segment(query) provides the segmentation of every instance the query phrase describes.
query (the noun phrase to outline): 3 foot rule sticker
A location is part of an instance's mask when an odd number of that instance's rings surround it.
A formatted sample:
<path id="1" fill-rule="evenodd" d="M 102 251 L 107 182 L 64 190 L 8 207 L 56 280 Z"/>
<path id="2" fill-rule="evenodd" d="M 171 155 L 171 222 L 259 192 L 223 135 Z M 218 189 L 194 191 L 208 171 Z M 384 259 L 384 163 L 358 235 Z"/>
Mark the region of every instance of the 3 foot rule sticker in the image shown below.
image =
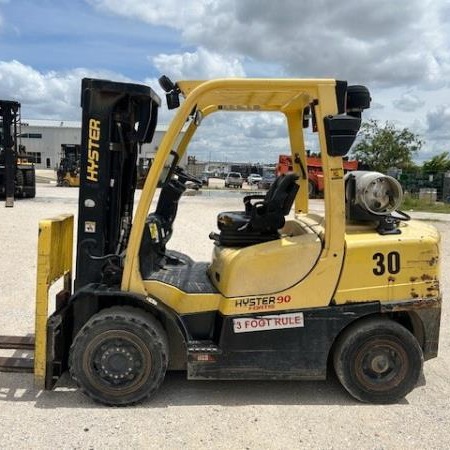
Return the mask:
<path id="1" fill-rule="evenodd" d="M 304 327 L 304 320 L 303 313 L 287 313 L 289 314 L 269 315 L 261 317 L 241 318 L 237 318 L 233 319 L 233 327 L 235 333 L 252 332 L 278 329 L 295 328 Z"/>

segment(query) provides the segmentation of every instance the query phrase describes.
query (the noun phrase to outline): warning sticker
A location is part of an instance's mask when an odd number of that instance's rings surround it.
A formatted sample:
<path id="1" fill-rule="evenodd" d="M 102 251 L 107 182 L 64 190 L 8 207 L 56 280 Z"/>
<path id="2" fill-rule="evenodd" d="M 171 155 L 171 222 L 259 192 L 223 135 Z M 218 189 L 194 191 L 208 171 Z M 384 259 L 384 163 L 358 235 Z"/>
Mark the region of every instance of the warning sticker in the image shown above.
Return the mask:
<path id="1" fill-rule="evenodd" d="M 343 169 L 339 168 L 332 168 L 331 170 L 330 168 L 331 175 L 331 179 L 333 180 L 337 179 L 341 179 L 344 177 L 344 173 Z"/>
<path id="2" fill-rule="evenodd" d="M 85 224 L 84 229 L 85 233 L 95 233 L 96 231 L 96 222 L 92 221 L 85 221 L 84 226 Z"/>
<path id="3" fill-rule="evenodd" d="M 235 333 L 251 332 L 281 329 L 304 327 L 304 320 L 303 313 L 287 313 L 289 314 L 269 315 L 261 317 L 243 318 L 237 318 L 233 319 L 233 328 Z"/>

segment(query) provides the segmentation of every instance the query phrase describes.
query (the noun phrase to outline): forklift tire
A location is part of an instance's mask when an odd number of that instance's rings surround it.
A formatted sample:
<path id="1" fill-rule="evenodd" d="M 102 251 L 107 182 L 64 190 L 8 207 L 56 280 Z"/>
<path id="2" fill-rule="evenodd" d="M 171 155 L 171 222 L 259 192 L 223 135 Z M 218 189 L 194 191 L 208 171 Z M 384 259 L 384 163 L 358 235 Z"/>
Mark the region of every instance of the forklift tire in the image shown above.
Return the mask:
<path id="1" fill-rule="evenodd" d="M 36 194 L 36 189 L 35 174 L 34 170 L 29 170 L 25 171 L 25 176 L 24 195 L 28 198 L 35 198 Z"/>
<path id="2" fill-rule="evenodd" d="M 15 180 L 16 186 L 17 189 L 22 190 L 24 186 L 24 175 L 22 171 L 23 170 L 17 169 L 16 172 Z"/>
<path id="3" fill-rule="evenodd" d="M 118 406 L 125 406 L 141 402 L 156 392 L 163 380 L 166 372 L 169 357 L 167 336 L 161 324 L 152 316 L 136 308 L 116 306 L 103 310 L 96 314 L 84 325 L 75 338 L 70 349 L 69 362 L 71 376 L 85 393 L 94 400 L 107 405 Z"/>
<path id="4" fill-rule="evenodd" d="M 25 186 L 31 187 L 35 186 L 35 174 L 34 170 L 28 170 L 26 171 L 25 172 Z"/>
<path id="5" fill-rule="evenodd" d="M 315 198 L 316 194 L 316 188 L 314 183 L 310 180 L 308 180 L 308 192 L 309 198 Z"/>
<path id="6" fill-rule="evenodd" d="M 35 198 L 36 194 L 36 190 L 35 186 L 29 187 L 25 186 L 23 192 L 24 197 L 29 198 Z"/>
<path id="7" fill-rule="evenodd" d="M 382 404 L 394 403 L 406 396 L 415 387 L 422 372 L 423 362 L 423 355 L 422 350 L 417 340 L 405 327 L 391 320 L 380 318 L 372 318 L 352 325 L 339 337 L 333 356 L 335 372 L 340 382 L 351 395 L 362 402 Z"/>

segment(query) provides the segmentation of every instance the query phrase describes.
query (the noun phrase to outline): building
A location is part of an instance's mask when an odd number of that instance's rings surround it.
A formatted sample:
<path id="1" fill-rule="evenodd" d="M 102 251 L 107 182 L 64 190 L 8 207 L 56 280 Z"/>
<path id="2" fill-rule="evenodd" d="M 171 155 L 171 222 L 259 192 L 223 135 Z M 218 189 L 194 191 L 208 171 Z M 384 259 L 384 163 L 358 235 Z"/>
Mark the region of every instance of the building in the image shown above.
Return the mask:
<path id="1" fill-rule="evenodd" d="M 22 120 L 21 127 L 21 144 L 25 145 L 27 152 L 31 154 L 35 157 L 35 161 L 37 169 L 54 169 L 58 163 L 60 158 L 61 144 L 79 144 L 81 139 L 81 122 L 69 121 L 45 120 Z"/>
<path id="2" fill-rule="evenodd" d="M 27 152 L 35 156 L 36 169 L 55 169 L 58 165 L 61 155 L 61 145 L 66 144 L 80 144 L 81 140 L 81 122 L 73 121 L 51 120 L 23 120 L 21 126 L 21 144 L 25 145 Z M 152 159 L 167 128 L 166 126 L 157 126 L 152 144 L 144 144 L 139 158 Z"/>

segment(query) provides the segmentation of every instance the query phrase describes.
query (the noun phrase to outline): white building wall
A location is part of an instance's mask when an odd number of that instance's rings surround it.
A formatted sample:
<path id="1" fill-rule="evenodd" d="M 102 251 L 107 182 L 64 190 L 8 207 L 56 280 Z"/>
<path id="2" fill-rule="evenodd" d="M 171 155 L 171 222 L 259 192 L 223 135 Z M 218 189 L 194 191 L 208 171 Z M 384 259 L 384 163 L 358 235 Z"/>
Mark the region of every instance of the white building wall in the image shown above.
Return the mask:
<path id="1" fill-rule="evenodd" d="M 80 144 L 81 140 L 81 122 L 48 120 L 23 120 L 21 131 L 21 144 L 25 145 L 27 152 L 32 153 L 37 157 L 36 168 L 41 169 L 53 169 L 57 166 L 60 159 L 61 144 Z M 153 158 L 167 128 L 158 125 L 152 143 L 143 145 L 141 153 L 138 157 Z M 187 155 L 181 163 L 185 166 L 187 163 Z"/>
<path id="2" fill-rule="evenodd" d="M 21 128 L 21 142 L 26 148 L 27 152 L 33 153 L 37 158 L 36 167 L 42 169 L 48 168 L 54 170 L 60 158 L 61 144 L 79 144 L 81 139 L 81 124 L 77 122 L 49 121 L 23 120 Z"/>

